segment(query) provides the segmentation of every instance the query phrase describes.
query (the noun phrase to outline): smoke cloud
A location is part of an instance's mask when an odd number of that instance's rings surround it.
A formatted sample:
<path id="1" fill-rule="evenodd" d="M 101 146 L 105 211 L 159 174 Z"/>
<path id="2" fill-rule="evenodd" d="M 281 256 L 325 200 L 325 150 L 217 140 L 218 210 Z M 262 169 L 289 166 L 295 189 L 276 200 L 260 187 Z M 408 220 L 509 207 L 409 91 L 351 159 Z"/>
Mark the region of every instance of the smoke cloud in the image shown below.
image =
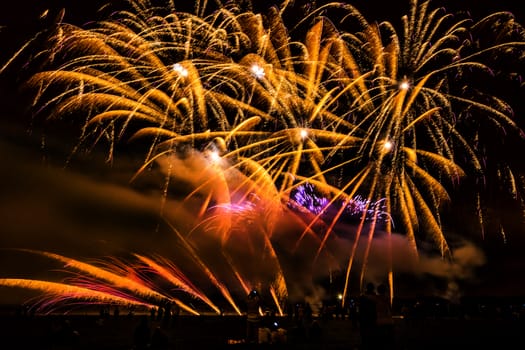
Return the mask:
<path id="1" fill-rule="evenodd" d="M 218 279 L 237 293 L 243 293 L 239 285 L 239 277 L 255 286 L 271 282 L 280 272 L 284 275 L 291 300 L 320 300 L 328 296 L 327 281 L 344 278 L 352 251 L 354 255 L 351 277 L 351 293 L 358 294 L 361 271 L 365 271 L 364 280 L 379 283 L 386 280 L 390 258 L 395 274 L 423 280 L 432 277 L 452 287 L 475 276 L 476 269 L 486 263 L 483 254 L 477 247 L 466 242 L 455 249 L 452 262 L 420 251 L 417 257 L 405 237 L 394 233 L 389 244 L 385 233 L 375 233 L 368 247 L 366 227 L 355 247 L 356 226 L 341 224 L 336 227 L 320 250 L 324 232 L 309 228 L 303 217 L 285 208 L 277 209 L 271 192 L 250 197 L 241 191 L 233 198 L 231 189 L 254 188 L 237 171 L 230 169 L 217 176 L 216 170 L 205 155 L 197 153 L 183 159 L 173 157 L 162 159 L 151 169 L 141 174 L 130 184 L 138 165 L 127 164 L 110 169 L 108 164 L 95 164 L 86 172 L 49 166 L 9 144 L 4 144 L 1 150 L 5 165 L 0 181 L 3 200 L 0 204 L 0 218 L 3 234 L 0 239 L 0 247 L 7 249 L 34 249 L 48 251 L 83 260 L 134 253 L 157 254 L 167 257 L 183 269 L 205 290 L 213 287 L 197 262 L 210 266 Z M 42 258 L 16 258 L 12 252 L 2 256 L 2 277 L 47 278 L 50 269 L 56 268 L 56 263 L 42 264 Z M 231 201 L 235 204 L 248 201 L 254 206 L 246 208 L 220 206 Z M 365 261 L 366 247 L 371 248 Z M 267 232 L 271 232 L 270 240 L 265 239 Z M 114 177 L 99 174 L 116 173 Z"/>

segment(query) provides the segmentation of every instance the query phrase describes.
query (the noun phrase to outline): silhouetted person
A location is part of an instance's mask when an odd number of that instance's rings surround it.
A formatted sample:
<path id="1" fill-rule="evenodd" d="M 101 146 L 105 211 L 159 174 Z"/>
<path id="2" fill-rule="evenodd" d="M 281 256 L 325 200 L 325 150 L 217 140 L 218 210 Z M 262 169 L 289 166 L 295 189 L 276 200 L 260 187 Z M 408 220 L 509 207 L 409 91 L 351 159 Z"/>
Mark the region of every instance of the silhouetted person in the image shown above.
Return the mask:
<path id="1" fill-rule="evenodd" d="M 167 302 L 165 305 L 164 310 L 164 315 L 162 321 L 162 323 L 164 327 L 168 327 L 171 320 L 172 306 L 171 302 Z"/>
<path id="2" fill-rule="evenodd" d="M 118 305 L 115 305 L 114 308 L 114 314 L 113 312 L 114 318 L 118 318 L 120 314 L 120 309 Z"/>
<path id="3" fill-rule="evenodd" d="M 74 329 L 69 319 L 64 319 L 60 325 L 57 329 L 55 335 L 56 336 L 55 341 L 57 345 L 69 347 L 73 347 L 77 346 L 80 339 L 80 333 Z"/>
<path id="4" fill-rule="evenodd" d="M 100 307 L 99 314 L 101 319 L 106 319 L 108 315 L 107 306 L 106 307 L 105 305 Z"/>
<path id="5" fill-rule="evenodd" d="M 304 320 L 306 325 L 310 326 L 311 323 L 313 318 L 313 311 L 309 302 L 305 302 L 304 307 Z"/>
<path id="6" fill-rule="evenodd" d="M 156 312 L 156 308 L 152 306 L 150 309 L 150 317 L 153 322 L 155 320 Z"/>
<path id="7" fill-rule="evenodd" d="M 365 350 L 369 350 L 374 349 L 374 341 L 376 330 L 377 315 L 376 308 L 376 300 L 375 285 L 372 283 L 368 283 L 364 293 L 359 296 L 359 311 L 358 315 L 362 348 Z"/>
<path id="8" fill-rule="evenodd" d="M 391 305 L 390 298 L 387 293 L 387 288 L 385 284 L 380 284 L 377 288 L 376 304 L 377 322 L 377 349 L 387 349 L 391 348 L 394 341 L 394 324 L 392 316 L 392 310 Z"/>
<path id="9" fill-rule="evenodd" d="M 358 317 L 357 311 L 358 313 L 358 307 L 357 303 L 353 300 L 351 300 L 348 306 L 348 311 L 349 319 L 353 328 L 357 330 L 359 326 Z"/>
<path id="10" fill-rule="evenodd" d="M 161 321 L 163 318 L 163 312 L 164 310 L 162 306 L 159 306 L 157 310 L 157 316 L 156 320 L 159 321 Z"/>
<path id="11" fill-rule="evenodd" d="M 169 347 L 169 339 L 166 333 L 162 330 L 160 326 L 157 326 L 154 331 L 151 338 L 151 349 L 168 349 Z"/>
<path id="12" fill-rule="evenodd" d="M 178 327 L 180 322 L 180 307 L 178 304 L 174 303 L 172 306 L 172 327 Z M 221 316 L 222 314 L 222 309 L 221 311 Z"/>
<path id="13" fill-rule="evenodd" d="M 134 306 L 132 304 L 130 307 L 129 305 L 128 314 L 128 318 L 133 318 L 135 314 Z"/>
<path id="14" fill-rule="evenodd" d="M 259 294 L 256 290 L 252 290 L 248 295 L 247 304 L 247 310 L 246 315 L 247 319 L 246 342 L 251 343 L 257 343 L 258 339 L 258 333 L 261 320 L 260 309 L 261 304 L 261 300 Z"/>
<path id="15" fill-rule="evenodd" d="M 322 339 L 322 329 L 320 324 L 317 320 L 313 320 L 310 327 L 309 336 L 311 342 L 317 344 L 321 343 Z"/>
<path id="16" fill-rule="evenodd" d="M 135 349 L 140 350 L 148 348 L 150 341 L 150 328 L 147 316 L 143 315 L 140 319 L 139 323 L 135 329 L 133 334 L 134 340 Z"/>

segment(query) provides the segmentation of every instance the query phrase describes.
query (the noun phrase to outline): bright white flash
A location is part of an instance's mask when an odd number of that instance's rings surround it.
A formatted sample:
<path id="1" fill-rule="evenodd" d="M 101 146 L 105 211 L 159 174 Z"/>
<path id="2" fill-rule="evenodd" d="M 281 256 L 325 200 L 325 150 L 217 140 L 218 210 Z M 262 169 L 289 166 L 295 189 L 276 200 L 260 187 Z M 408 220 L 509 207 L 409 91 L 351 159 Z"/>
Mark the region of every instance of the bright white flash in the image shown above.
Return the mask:
<path id="1" fill-rule="evenodd" d="M 399 86 L 400 89 L 403 90 L 408 90 L 410 88 L 410 84 L 409 82 L 405 80 L 406 81 L 401 82 Z"/>
<path id="2" fill-rule="evenodd" d="M 186 68 L 184 68 L 181 64 L 177 63 L 176 62 L 173 66 L 173 70 L 178 73 L 178 75 L 182 77 L 186 77 L 188 76 L 188 72 Z"/>
<path id="3" fill-rule="evenodd" d="M 264 77 L 265 75 L 264 69 L 260 66 L 256 64 L 253 64 L 251 67 L 251 71 L 254 76 L 258 79 L 260 79 Z"/>
<path id="4" fill-rule="evenodd" d="M 383 146 L 383 148 L 385 152 L 389 152 L 393 147 L 393 146 L 392 142 L 387 140 L 387 142 L 386 140 Z"/>
<path id="5" fill-rule="evenodd" d="M 301 129 L 300 133 L 300 137 L 303 139 L 305 139 L 308 135 L 308 131 L 304 129 Z"/>
<path id="6" fill-rule="evenodd" d="M 221 159 L 219 152 L 215 151 L 211 151 L 209 154 L 210 159 L 212 163 L 216 164 L 220 163 Z"/>

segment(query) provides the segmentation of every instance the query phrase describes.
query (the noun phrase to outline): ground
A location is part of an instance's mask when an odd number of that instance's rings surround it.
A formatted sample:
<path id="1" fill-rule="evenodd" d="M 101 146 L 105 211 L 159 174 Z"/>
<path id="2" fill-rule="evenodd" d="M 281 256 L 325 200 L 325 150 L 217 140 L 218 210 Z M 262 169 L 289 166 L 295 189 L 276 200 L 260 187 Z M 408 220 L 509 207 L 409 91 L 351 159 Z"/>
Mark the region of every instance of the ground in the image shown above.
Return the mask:
<path id="1" fill-rule="evenodd" d="M 241 316 L 180 316 L 168 323 L 154 319 L 147 315 L 109 315 L 104 318 L 93 315 L 55 315 L 51 316 L 9 315 L 2 315 L 0 319 L 1 325 L 0 338 L 3 342 L 2 349 L 68 349 L 129 350 L 134 349 L 133 333 L 141 317 L 147 317 L 151 332 L 158 327 L 164 336 L 165 347 L 150 346 L 151 349 L 197 349 L 213 347 L 215 349 L 275 348 L 280 349 L 360 349 L 359 328 L 349 319 L 331 318 L 317 319 L 321 333 L 315 338 L 310 327 L 301 330 L 296 325 L 295 320 L 287 318 L 276 318 L 287 334 L 286 343 L 250 345 L 244 343 L 245 327 L 245 318 Z M 488 317 L 427 317 L 419 319 L 409 319 L 399 317 L 395 318 L 396 342 L 391 349 L 409 350 L 423 348 L 427 349 L 493 348 L 510 348 L 511 344 L 520 343 L 525 324 L 525 320 L 493 316 Z"/>

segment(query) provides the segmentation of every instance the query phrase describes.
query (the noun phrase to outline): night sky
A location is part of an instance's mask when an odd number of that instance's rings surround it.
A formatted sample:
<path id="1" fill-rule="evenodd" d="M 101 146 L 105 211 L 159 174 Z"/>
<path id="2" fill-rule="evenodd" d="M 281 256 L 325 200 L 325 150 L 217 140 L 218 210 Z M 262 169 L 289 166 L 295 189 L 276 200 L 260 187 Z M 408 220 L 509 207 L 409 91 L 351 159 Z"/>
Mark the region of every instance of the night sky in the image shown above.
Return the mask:
<path id="1" fill-rule="evenodd" d="M 140 166 L 143 154 L 121 154 L 111 163 L 106 162 L 106 149 L 101 148 L 69 158 L 70 153 L 77 143 L 78 126 L 73 123 L 47 126 L 45 132 L 39 129 L 41 122 L 32 120 L 28 111 L 29 102 L 19 87 L 25 63 L 16 60 L 0 76 L 0 156 L 2 167 L 0 174 L 0 248 L 7 249 L 0 252 L 0 277 L 32 276 L 45 278 L 49 272 L 41 267 L 47 264 L 45 259 L 28 260 L 28 256 L 8 249 L 15 248 L 42 249 L 80 257 L 102 256 L 140 249 L 168 254 L 174 250 L 169 237 L 159 228 L 160 194 L 162 185 L 156 182 L 155 174 L 129 187 L 127 181 Z M 474 244 L 465 248 L 463 257 L 465 270 L 457 273 L 468 275 L 472 281 L 465 294 L 525 296 L 525 237 L 525 228 L 517 210 L 513 209 L 505 214 L 511 228 L 504 239 L 497 233 L 488 233 L 486 237 L 468 237 Z M 56 14 L 61 7 L 66 7 L 65 22 L 81 24 L 96 18 L 96 9 L 106 1 L 66 0 L 19 0 L 12 3 L 0 13 L 0 68 L 7 62 L 13 53 L 47 24 L 50 18 L 38 18 L 47 8 L 51 14 Z M 457 1 L 434 1 L 446 7 L 448 11 L 468 11 L 476 18 L 499 10 L 513 12 L 520 23 L 525 23 L 525 18 L 519 1 L 511 0 Z M 395 22 L 407 11 L 408 5 L 393 6 L 392 3 L 403 4 L 409 1 L 384 1 L 356 0 L 352 4 L 363 12 L 367 19 L 388 20 Z M 10 292 L 0 287 L 0 304 L 4 293 L 6 299 L 14 297 Z M 184 181 L 191 181 L 191 169 L 188 165 L 187 176 L 181 175 Z M 173 211 L 173 216 L 185 216 L 185 212 Z M 434 262 L 429 260 L 425 262 L 431 270 Z M 57 268 L 51 263 L 48 268 Z M 524 150 L 516 150 L 519 155 Z"/>

